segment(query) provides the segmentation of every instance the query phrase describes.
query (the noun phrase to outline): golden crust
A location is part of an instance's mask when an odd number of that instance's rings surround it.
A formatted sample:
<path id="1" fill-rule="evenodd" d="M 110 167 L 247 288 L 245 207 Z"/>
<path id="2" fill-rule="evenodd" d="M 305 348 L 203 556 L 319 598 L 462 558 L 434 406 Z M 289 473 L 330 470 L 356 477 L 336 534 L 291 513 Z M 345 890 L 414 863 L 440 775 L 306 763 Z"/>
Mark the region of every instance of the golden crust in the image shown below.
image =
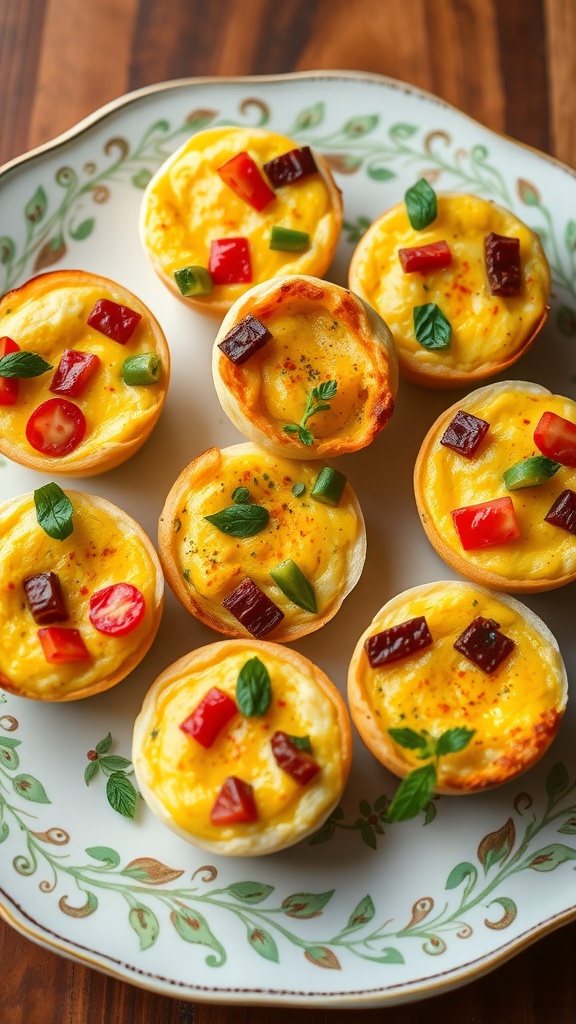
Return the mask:
<path id="1" fill-rule="evenodd" d="M 417 231 L 410 227 L 403 202 L 388 210 L 372 224 L 358 244 L 350 262 L 349 281 L 351 289 L 376 308 L 388 322 L 397 349 L 401 376 L 416 383 L 437 388 L 462 387 L 500 373 L 517 361 L 532 345 L 547 318 L 551 278 L 549 266 L 538 236 L 508 210 L 480 197 L 454 193 L 437 195 L 439 216 L 427 228 Z M 521 296 L 508 299 L 491 295 L 484 275 L 483 238 L 491 231 L 520 239 L 523 283 Z M 436 301 L 451 323 L 452 337 L 449 350 L 429 351 L 416 342 L 412 320 L 412 307 Z M 441 240 L 448 241 L 453 255 L 452 264 L 447 268 L 426 274 L 402 272 L 397 255 L 399 248 L 429 244 Z"/>
<path id="2" fill-rule="evenodd" d="M 456 795 L 483 791 L 511 780 L 534 765 L 546 751 L 558 731 L 565 710 L 568 693 L 567 675 L 557 642 L 541 619 L 515 599 L 465 582 L 443 581 L 416 587 L 402 593 L 383 606 L 358 641 L 350 663 L 348 675 L 348 700 L 351 717 L 366 746 L 385 767 L 401 778 L 424 763 L 417 754 L 393 742 L 387 729 L 400 726 L 428 732 L 435 738 L 451 728 L 464 727 L 475 731 L 473 738 L 463 751 L 441 758 L 437 765 L 438 779 L 435 792 Z M 453 643 L 476 616 L 493 617 L 502 625 L 502 632 L 515 641 L 514 651 L 491 675 L 482 671 L 453 649 Z M 366 640 L 382 630 L 424 614 L 433 638 L 433 645 L 379 669 L 371 669 L 364 646 Z"/>
<path id="3" fill-rule="evenodd" d="M 300 275 L 268 282 L 254 288 L 235 303 L 223 321 L 214 343 L 212 364 L 215 387 L 222 407 L 233 423 L 248 439 L 278 455 L 301 459 L 330 458 L 365 448 L 388 423 L 393 411 L 398 379 L 396 357 L 389 329 L 375 311 L 346 289 L 312 277 Z M 249 313 L 271 330 L 272 338 L 242 365 L 235 365 L 218 347 L 229 332 Z M 314 440 L 309 446 L 302 444 L 297 435 L 285 432 L 284 426 L 292 420 L 299 422 L 305 407 L 307 395 L 313 384 L 330 379 L 338 381 L 338 391 L 331 403 L 333 411 L 321 413 L 308 424 L 314 431 Z M 328 321 L 336 328 L 333 340 L 326 326 Z"/>
<path id="4" fill-rule="evenodd" d="M 45 666 L 46 679 L 53 674 L 54 680 L 44 689 L 35 686 L 32 671 L 25 682 L 17 682 L 3 671 L 0 662 L 0 687 L 21 697 L 52 702 L 61 702 L 82 699 L 110 689 L 127 676 L 142 660 L 153 643 L 160 624 L 163 609 L 164 581 L 159 560 L 153 545 L 142 527 L 125 512 L 103 498 L 68 489 L 64 491 L 73 504 L 75 518 L 84 513 L 91 519 L 111 524 L 128 548 L 138 546 L 143 553 L 143 560 L 153 574 L 150 589 L 152 600 L 148 601 L 145 618 L 126 640 L 121 637 L 114 638 L 114 644 L 131 648 L 123 658 L 109 659 L 103 650 L 102 664 L 106 666 L 101 676 L 78 666 Z M 51 569 L 52 563 L 42 564 L 38 539 L 33 537 L 18 553 L 9 550 L 8 524 L 11 516 L 31 505 L 33 495 L 29 493 L 12 499 L 0 506 L 0 534 L 2 538 L 2 560 L 9 563 L 15 558 L 20 579 Z M 18 613 L 12 609 L 4 621 L 6 626 L 13 625 L 18 614 L 26 616 L 28 630 L 31 622 L 34 633 L 39 628 L 31 619 L 28 612 L 21 611 L 22 603 L 18 601 Z M 86 563 L 90 558 L 90 580 L 98 579 L 98 563 L 101 553 L 89 551 L 85 557 Z M 72 604 L 73 595 L 66 595 L 66 604 L 71 617 L 61 626 L 77 628 L 85 621 L 76 621 Z M 73 562 L 74 548 L 72 543 L 57 541 L 69 554 L 57 553 L 60 564 Z M 83 606 L 87 606 L 88 587 L 82 585 L 76 596 L 84 595 L 81 599 Z M 3 582 L 2 590 L 11 590 L 10 582 Z M 100 644 L 104 645 L 110 640 L 99 635 Z M 84 641 L 90 646 L 84 629 Z M 92 591 L 100 588 L 92 583 Z M 0 657 L 2 646 L 0 633 Z M 97 530 L 92 536 L 99 536 Z M 77 682 L 85 676 L 85 681 Z M 108 534 L 102 531 L 103 538 Z"/>
<path id="5" fill-rule="evenodd" d="M 469 394 L 443 412 L 431 427 L 423 440 L 414 466 L 414 493 L 419 516 L 428 539 L 440 557 L 458 573 L 487 588 L 518 593 L 535 593 L 560 587 L 576 580 L 576 538 L 567 532 L 543 523 L 544 516 L 557 496 L 567 487 L 576 489 L 576 471 L 565 466 L 545 485 L 508 492 L 502 480 L 503 472 L 521 459 L 540 454 L 533 441 L 533 430 L 540 416 L 548 406 L 564 417 L 576 421 L 576 403 L 569 399 L 553 395 L 541 385 L 523 381 L 505 381 L 487 385 Z M 507 495 L 511 497 L 520 525 L 521 537 L 504 545 L 470 551 L 464 550 L 445 511 Z M 441 446 L 440 439 L 457 411 L 464 410 L 485 420 L 490 420 L 490 412 L 486 412 L 492 405 L 495 417 L 482 450 L 487 461 L 489 454 L 487 446 L 495 431 L 501 432 L 502 455 L 495 454 L 499 469 L 489 477 L 480 459 L 466 459 Z M 507 396 L 517 396 L 518 406 L 515 426 L 509 430 L 504 413 Z M 445 477 L 441 477 L 433 461 L 437 456 L 445 462 Z M 535 533 L 537 521 L 546 532 L 539 540 Z M 490 480 L 490 490 L 484 489 L 484 477 Z M 463 500 L 464 487 L 471 498 Z M 450 508 L 447 504 L 456 486 Z M 485 462 L 488 470 L 494 463 Z"/>
<path id="6" fill-rule="evenodd" d="M 352 754 L 351 726 L 347 708 L 338 690 L 322 670 L 296 651 L 265 641 L 237 639 L 218 642 L 195 650 L 168 667 L 155 681 L 146 696 L 134 727 L 132 759 L 139 788 L 147 804 L 160 821 L 190 843 L 222 856 L 252 856 L 274 853 L 301 841 L 320 827 L 340 801 L 349 773 Z M 169 793 L 170 756 L 184 735 L 171 718 L 171 701 L 177 702 L 179 687 L 186 687 L 192 696 L 195 683 L 204 674 L 227 692 L 231 682 L 220 682 L 226 677 L 226 665 L 258 657 L 270 671 L 273 699 L 271 707 L 263 718 L 244 719 L 239 727 L 232 719 L 228 736 L 218 738 L 206 754 L 206 770 L 202 771 L 202 761 L 197 762 L 202 786 L 211 793 L 209 805 L 226 776 L 235 774 L 254 785 L 257 805 L 261 791 L 265 795 L 266 782 L 279 796 L 277 813 L 263 806 L 261 819 L 253 824 L 214 827 L 204 820 L 202 808 L 189 807 L 186 826 L 176 820 L 160 790 L 164 782 Z M 298 786 L 276 767 L 271 754 L 259 760 L 251 753 L 250 742 L 283 727 L 279 714 L 292 714 L 292 734 L 300 735 L 303 727 L 311 740 L 313 752 L 322 769 L 307 786 Z M 290 681 L 289 691 L 283 688 L 284 708 L 280 713 L 274 699 L 275 673 L 279 668 Z M 151 732 L 168 729 L 156 770 L 151 761 Z M 182 753 L 179 749 L 177 771 L 187 772 L 186 744 L 193 744 L 197 755 L 200 746 L 186 737 Z M 323 712 L 311 717 L 310 701 Z M 198 700 L 195 695 L 188 709 L 192 711 Z M 180 786 L 188 785 L 184 777 Z"/>
<path id="7" fill-rule="evenodd" d="M 269 637 L 278 642 L 290 642 L 320 628 L 335 615 L 360 578 L 366 555 L 366 530 L 359 502 L 348 482 L 339 506 L 353 522 L 354 536 L 342 556 L 344 579 L 328 579 L 329 591 L 323 607 L 317 614 L 302 611 L 290 602 L 272 582 L 267 572 L 283 559 L 277 556 L 270 562 L 270 548 L 266 541 L 266 551 L 252 558 L 253 571 L 242 564 L 242 551 L 225 560 L 228 574 L 223 583 L 224 593 L 218 600 L 209 598 L 207 587 L 202 593 L 191 576 L 185 579 L 181 543 L 182 517 L 189 495 L 211 485 L 217 478 L 219 471 L 234 459 L 246 458 L 251 463 L 270 468 L 274 463 L 273 457 L 249 442 L 220 450 L 216 446 L 204 452 L 184 469 L 170 490 L 160 517 L 158 539 L 159 554 L 166 580 L 177 598 L 188 611 L 206 625 L 227 636 L 245 638 L 251 634 L 222 606 L 221 600 L 230 594 L 246 576 L 250 576 L 284 611 L 284 619 L 270 632 Z M 277 498 L 274 505 L 264 496 L 261 503 L 271 508 L 271 520 L 290 531 L 290 516 L 286 510 L 289 505 L 293 519 L 298 500 L 291 492 L 292 482 L 316 475 L 324 465 L 282 461 L 282 466 L 290 475 L 282 493 L 280 503 Z M 225 497 L 218 484 L 214 483 L 214 492 L 223 506 L 230 503 L 230 493 Z M 293 553 L 289 538 L 282 541 L 286 545 L 283 558 L 291 557 Z M 259 536 L 247 542 L 250 550 L 258 550 Z M 335 562 L 334 539 L 330 543 L 331 563 Z M 191 522 L 190 539 L 199 531 Z M 320 516 L 326 507 L 317 504 L 316 515 Z M 252 471 L 246 478 L 250 484 L 254 476 Z M 225 543 L 224 535 L 220 534 L 220 545 Z"/>
<path id="8" fill-rule="evenodd" d="M 82 395 L 70 400 L 85 413 L 88 425 L 85 438 L 75 450 L 64 456 L 43 455 L 29 444 L 24 434 L 25 420 L 42 401 L 56 397 L 48 389 L 53 373 L 21 382 L 20 389 L 26 393 L 15 406 L 0 406 L 0 452 L 14 461 L 29 468 L 58 475 L 91 476 L 110 470 L 132 456 L 148 438 L 161 412 L 168 388 L 170 372 L 170 354 L 163 330 L 147 306 L 129 290 L 107 278 L 80 270 L 63 270 L 38 275 L 0 298 L 0 315 L 3 319 L 3 329 L 22 349 L 37 352 L 56 368 L 64 349 L 76 347 L 100 355 L 100 366 Z M 105 298 L 126 306 L 141 314 L 142 318 L 130 340 L 124 345 L 111 340 L 88 326 L 79 333 L 78 322 L 84 306 L 92 304 L 95 298 Z M 123 359 L 142 352 L 153 352 L 161 358 L 162 370 L 159 381 L 153 385 L 128 388 L 120 378 Z M 49 326 L 44 328 L 43 317 Z M 89 308 L 81 315 L 89 315 Z"/>

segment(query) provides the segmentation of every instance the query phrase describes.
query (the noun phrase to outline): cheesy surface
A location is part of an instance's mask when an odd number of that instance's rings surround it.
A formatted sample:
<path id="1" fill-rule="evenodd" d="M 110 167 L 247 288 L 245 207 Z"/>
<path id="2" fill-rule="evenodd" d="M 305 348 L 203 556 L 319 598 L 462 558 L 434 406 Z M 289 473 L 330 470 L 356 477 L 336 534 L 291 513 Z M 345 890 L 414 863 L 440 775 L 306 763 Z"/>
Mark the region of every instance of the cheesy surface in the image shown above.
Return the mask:
<path id="1" fill-rule="evenodd" d="M 90 687 L 103 688 L 100 684 L 132 660 L 155 626 L 158 615 L 158 590 L 159 567 L 143 542 L 141 529 L 109 503 L 75 491 L 66 491 L 74 507 L 72 535 L 62 541 L 51 538 L 38 524 L 33 496 L 27 495 L 0 506 L 0 682 L 21 695 L 46 700 L 70 699 L 78 692 Z M 45 661 L 38 635 L 39 625 L 35 622 L 27 604 L 23 586 L 24 578 L 52 571 L 59 577 L 68 619 L 58 626 L 79 630 L 90 655 L 89 660 L 70 664 L 54 665 Z M 145 617 L 132 632 L 120 637 L 107 636 L 95 629 L 89 621 L 89 600 L 95 591 L 118 582 L 128 582 L 140 590 L 146 602 Z"/>

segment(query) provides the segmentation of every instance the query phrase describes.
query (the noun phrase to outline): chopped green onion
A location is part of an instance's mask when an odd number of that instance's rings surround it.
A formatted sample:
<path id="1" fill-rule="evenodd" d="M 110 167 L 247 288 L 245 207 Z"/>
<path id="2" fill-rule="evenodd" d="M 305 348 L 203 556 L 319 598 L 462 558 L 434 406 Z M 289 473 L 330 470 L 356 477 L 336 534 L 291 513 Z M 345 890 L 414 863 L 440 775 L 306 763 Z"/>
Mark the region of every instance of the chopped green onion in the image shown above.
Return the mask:
<path id="1" fill-rule="evenodd" d="M 243 504 L 249 501 L 250 494 L 248 488 L 243 486 L 239 486 L 233 491 L 232 495 L 232 499 L 235 504 Z"/>
<path id="2" fill-rule="evenodd" d="M 296 482 L 291 489 L 292 494 L 296 497 L 302 496 L 306 491 L 306 485 L 302 482 Z"/>
<path id="3" fill-rule="evenodd" d="M 554 461 L 545 456 L 533 456 L 525 459 L 513 465 L 503 475 L 505 485 L 508 490 L 514 490 L 543 484 L 553 476 L 561 467 L 560 463 Z"/>
<path id="4" fill-rule="evenodd" d="M 125 383 L 131 386 L 154 384 L 159 381 L 161 370 L 161 360 L 155 353 L 142 353 L 127 358 L 123 363 L 122 368 L 122 378 Z"/>
<path id="5" fill-rule="evenodd" d="M 270 570 L 270 576 L 288 599 L 298 606 L 314 614 L 317 612 L 317 607 L 315 593 L 312 585 L 296 563 L 291 559 L 287 559 L 274 568 Z"/>
<path id="6" fill-rule="evenodd" d="M 278 225 L 274 225 L 271 230 L 269 245 L 269 249 L 293 252 L 304 251 L 309 247 L 310 241 L 310 237 L 308 233 L 286 228 Z"/>
<path id="7" fill-rule="evenodd" d="M 322 503 L 337 506 L 340 501 L 347 482 L 347 478 L 337 470 L 330 467 L 324 467 L 320 472 L 315 482 L 311 492 L 311 496 Z"/>
<path id="8" fill-rule="evenodd" d="M 201 266 L 190 266 L 181 269 L 174 272 L 174 278 L 182 295 L 188 297 L 207 294 L 211 292 L 213 287 L 212 277 L 207 269 Z"/>

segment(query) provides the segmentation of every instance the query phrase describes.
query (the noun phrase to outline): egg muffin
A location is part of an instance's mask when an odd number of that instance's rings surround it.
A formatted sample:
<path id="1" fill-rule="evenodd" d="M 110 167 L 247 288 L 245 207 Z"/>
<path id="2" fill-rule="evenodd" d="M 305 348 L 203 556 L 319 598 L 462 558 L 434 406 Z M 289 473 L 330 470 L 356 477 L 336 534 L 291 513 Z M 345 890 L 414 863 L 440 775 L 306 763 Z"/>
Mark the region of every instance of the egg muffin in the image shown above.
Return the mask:
<path id="1" fill-rule="evenodd" d="M 348 673 L 348 695 L 351 717 L 367 747 L 384 766 L 401 778 L 426 764 L 435 767 L 434 792 L 463 794 L 481 791 L 509 781 L 535 764 L 548 748 L 558 730 L 567 703 L 567 676 L 558 645 L 546 625 L 531 611 L 516 600 L 465 582 L 443 581 L 416 587 L 393 598 L 379 611 L 356 645 Z"/>
<path id="2" fill-rule="evenodd" d="M 437 196 L 423 178 L 414 188 L 416 209 L 411 205 L 409 189 L 405 200 L 379 217 L 362 237 L 352 257 L 349 274 L 349 286 L 376 309 L 390 326 L 398 354 L 401 374 L 411 381 L 434 387 L 460 387 L 500 373 L 519 359 L 532 343 L 547 317 L 551 278 L 550 269 L 538 236 L 510 211 L 477 196 L 464 194 L 441 194 Z"/>
<path id="3" fill-rule="evenodd" d="M 366 447 L 387 424 L 393 412 L 397 385 L 397 363 L 389 330 L 379 316 L 358 297 L 334 284 L 303 275 L 268 282 L 255 288 L 238 300 L 224 319 L 213 347 L 213 378 L 221 405 L 235 426 L 250 440 L 280 456 L 302 459 L 330 458 Z"/>
<path id="4" fill-rule="evenodd" d="M 264 640 L 226 640 L 195 650 L 166 669 L 151 686 L 135 723 L 132 759 L 141 794 L 161 822 L 195 845 L 224 856 L 252 856 L 277 852 L 303 839 L 318 828 L 338 804 L 348 776 L 351 759 L 351 727 L 346 707 L 336 687 L 320 669 L 300 654 Z"/>
<path id="5" fill-rule="evenodd" d="M 357 498 L 343 474 L 323 463 L 299 462 L 278 457 L 247 443 L 219 450 L 215 446 L 202 454 L 183 470 L 167 497 L 159 522 L 159 552 L 166 579 L 182 605 L 203 623 L 228 636 L 289 641 L 314 631 L 330 620 L 358 581 L 365 561 L 366 541 L 364 521 Z"/>
<path id="6" fill-rule="evenodd" d="M 438 554 L 459 573 L 487 587 L 512 592 L 532 592 L 553 589 L 576 579 L 576 402 L 530 382 L 504 381 L 482 387 L 444 411 L 425 435 L 414 468 L 414 488 L 419 515 L 426 534 Z"/>
<path id="7" fill-rule="evenodd" d="M 95 475 L 113 468 L 133 455 L 149 436 L 161 412 L 169 383 L 170 363 L 169 351 L 161 326 L 144 303 L 124 287 L 104 277 L 78 270 L 64 270 L 39 275 L 0 299 L 0 452 L 19 464 L 50 474 L 82 476 Z"/>
<path id="8" fill-rule="evenodd" d="M 0 506 L 0 687 L 16 695 L 44 701 L 67 701 L 87 697 L 110 688 L 128 675 L 143 658 L 155 638 L 162 614 L 164 579 L 155 549 L 142 528 L 122 510 L 102 498 L 72 490 L 64 491 L 52 482 L 31 493 L 12 499 Z"/>
<path id="9" fill-rule="evenodd" d="M 271 278 L 292 273 L 323 276 L 332 261 L 342 226 L 342 200 L 327 163 L 320 155 L 279 134 L 264 129 L 228 126 L 208 129 L 194 135 L 160 167 L 146 189 L 141 207 L 140 234 L 143 248 L 157 274 L 171 290 L 202 311 L 222 316 L 248 288 Z"/>

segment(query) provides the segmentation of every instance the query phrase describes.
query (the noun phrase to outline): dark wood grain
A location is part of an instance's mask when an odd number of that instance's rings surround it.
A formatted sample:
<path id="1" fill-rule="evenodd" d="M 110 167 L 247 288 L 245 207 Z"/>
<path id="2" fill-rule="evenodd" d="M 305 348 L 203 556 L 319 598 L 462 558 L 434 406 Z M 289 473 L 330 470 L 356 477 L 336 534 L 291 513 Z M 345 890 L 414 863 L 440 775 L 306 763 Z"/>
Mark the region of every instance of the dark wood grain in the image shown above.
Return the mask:
<path id="1" fill-rule="evenodd" d="M 572 0 L 258 0 L 174 0 L 164 4 L 154 0 L 0 0 L 0 163 L 55 136 L 104 103 L 133 88 L 177 77 L 271 73 L 320 68 L 368 70 L 404 80 L 437 94 L 485 124 L 576 166 L 576 3 Z M 294 1024 L 302 1019 L 301 1009 L 194 1004 L 154 995 L 43 950 L 0 921 L 0 1024 L 279 1024 Z M 568 1024 L 576 1019 L 576 973 L 573 968 L 576 928 L 576 922 L 546 937 L 492 973 L 458 989 L 418 1003 L 366 1011 L 306 1010 L 306 1024 L 353 1024 L 375 1020 L 393 1024 Z M 560 884 L 573 885 L 573 876 L 566 872 Z"/>

